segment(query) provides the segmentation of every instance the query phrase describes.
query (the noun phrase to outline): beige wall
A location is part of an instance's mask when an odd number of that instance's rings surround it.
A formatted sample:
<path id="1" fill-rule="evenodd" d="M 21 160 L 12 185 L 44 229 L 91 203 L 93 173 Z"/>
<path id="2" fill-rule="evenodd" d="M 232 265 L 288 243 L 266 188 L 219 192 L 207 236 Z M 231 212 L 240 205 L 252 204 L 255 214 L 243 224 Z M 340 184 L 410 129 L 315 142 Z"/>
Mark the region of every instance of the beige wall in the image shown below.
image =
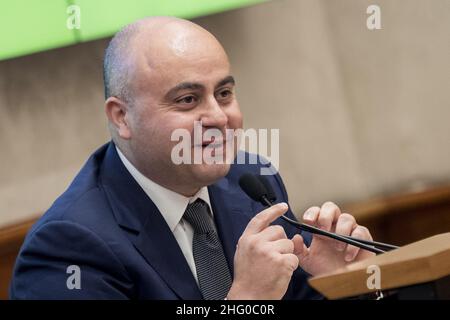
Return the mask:
<path id="1" fill-rule="evenodd" d="M 238 95 L 245 118 L 245 128 L 280 128 L 280 169 L 290 193 L 292 205 L 298 210 L 331 199 L 339 203 L 365 199 L 381 194 L 450 182 L 450 64 L 449 60 L 450 6 L 447 0 L 376 0 L 382 11 L 382 30 L 370 31 L 366 28 L 366 7 L 375 1 L 355 0 L 323 1 L 311 0 L 276 0 L 272 2 L 195 20 L 217 35 L 229 54 L 238 84 Z M 65 188 L 90 153 L 108 138 L 102 104 L 103 100 L 101 66 L 102 54 L 108 40 L 101 40 L 0 62 L 0 147 L 1 153 L 0 180 L 0 226 L 22 219 L 46 209 Z"/>

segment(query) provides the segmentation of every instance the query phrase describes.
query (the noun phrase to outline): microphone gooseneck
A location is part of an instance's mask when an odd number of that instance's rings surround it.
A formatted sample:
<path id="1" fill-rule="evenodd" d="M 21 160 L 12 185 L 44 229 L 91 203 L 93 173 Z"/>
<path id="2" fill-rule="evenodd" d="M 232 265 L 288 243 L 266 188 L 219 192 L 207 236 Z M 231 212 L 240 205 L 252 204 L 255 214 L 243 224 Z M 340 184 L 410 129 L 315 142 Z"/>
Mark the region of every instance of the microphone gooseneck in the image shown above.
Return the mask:
<path id="1" fill-rule="evenodd" d="M 347 236 L 340 235 L 330 232 L 302 223 L 300 223 L 283 215 L 280 218 L 301 230 L 331 238 L 378 254 L 380 253 L 399 248 L 396 246 L 379 242 L 363 240 Z M 268 207 L 272 206 L 276 200 L 276 194 L 267 178 L 263 176 L 255 175 L 248 173 L 241 175 L 239 180 L 239 184 L 243 191 L 253 200 L 259 202 L 265 206 Z"/>

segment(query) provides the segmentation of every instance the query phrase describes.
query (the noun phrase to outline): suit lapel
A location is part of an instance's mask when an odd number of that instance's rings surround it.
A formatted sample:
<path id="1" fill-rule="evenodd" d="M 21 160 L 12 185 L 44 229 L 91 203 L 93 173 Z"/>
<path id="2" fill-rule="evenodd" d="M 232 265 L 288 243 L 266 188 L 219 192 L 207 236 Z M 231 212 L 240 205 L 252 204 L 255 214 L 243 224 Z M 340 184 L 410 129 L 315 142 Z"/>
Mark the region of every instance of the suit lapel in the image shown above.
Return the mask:
<path id="1" fill-rule="evenodd" d="M 156 208 L 152 208 L 152 212 L 149 216 L 142 230 L 134 243 L 135 246 L 138 250 L 153 267 L 170 287 L 183 299 L 203 299 L 195 280 L 183 254 L 176 240 L 164 219 Z"/>
<path id="2" fill-rule="evenodd" d="M 101 185 L 110 203 L 117 222 L 126 232 L 130 233 L 129 239 L 133 242 L 135 247 L 166 283 L 181 299 L 201 299 L 202 297 L 196 282 L 181 250 L 175 238 L 160 212 L 127 170 L 120 159 L 113 143 L 109 144 L 103 163 L 100 175 Z"/>

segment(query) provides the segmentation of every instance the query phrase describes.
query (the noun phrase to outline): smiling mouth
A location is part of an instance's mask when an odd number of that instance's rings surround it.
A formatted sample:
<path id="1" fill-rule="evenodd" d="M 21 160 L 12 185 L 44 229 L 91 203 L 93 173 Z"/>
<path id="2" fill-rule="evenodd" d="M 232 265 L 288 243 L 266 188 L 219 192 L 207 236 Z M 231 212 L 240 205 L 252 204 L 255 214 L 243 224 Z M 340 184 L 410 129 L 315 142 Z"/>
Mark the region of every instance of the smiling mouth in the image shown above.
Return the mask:
<path id="1" fill-rule="evenodd" d="M 209 144 L 203 145 L 203 147 L 217 148 L 221 148 L 225 145 L 222 143 L 211 143 Z"/>
<path id="2" fill-rule="evenodd" d="M 204 148 L 206 147 L 215 148 L 219 148 L 224 146 L 226 142 L 227 141 L 217 141 L 211 140 L 213 141 L 205 141 L 201 144 L 197 144 L 193 146 L 196 147 L 200 147 Z"/>

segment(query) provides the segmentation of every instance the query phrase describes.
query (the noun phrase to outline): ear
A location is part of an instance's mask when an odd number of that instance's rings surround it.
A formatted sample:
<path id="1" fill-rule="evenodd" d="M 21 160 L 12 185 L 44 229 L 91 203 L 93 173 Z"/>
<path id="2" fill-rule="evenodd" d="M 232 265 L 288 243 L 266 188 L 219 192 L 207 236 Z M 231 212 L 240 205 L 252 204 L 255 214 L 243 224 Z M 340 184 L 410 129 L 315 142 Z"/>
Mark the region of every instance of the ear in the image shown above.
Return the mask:
<path id="1" fill-rule="evenodd" d="M 129 108 L 127 104 L 123 101 L 115 97 L 109 97 L 105 102 L 105 112 L 109 120 L 109 121 L 116 130 L 118 135 L 123 139 L 131 139 L 131 129 L 129 125 Z"/>

